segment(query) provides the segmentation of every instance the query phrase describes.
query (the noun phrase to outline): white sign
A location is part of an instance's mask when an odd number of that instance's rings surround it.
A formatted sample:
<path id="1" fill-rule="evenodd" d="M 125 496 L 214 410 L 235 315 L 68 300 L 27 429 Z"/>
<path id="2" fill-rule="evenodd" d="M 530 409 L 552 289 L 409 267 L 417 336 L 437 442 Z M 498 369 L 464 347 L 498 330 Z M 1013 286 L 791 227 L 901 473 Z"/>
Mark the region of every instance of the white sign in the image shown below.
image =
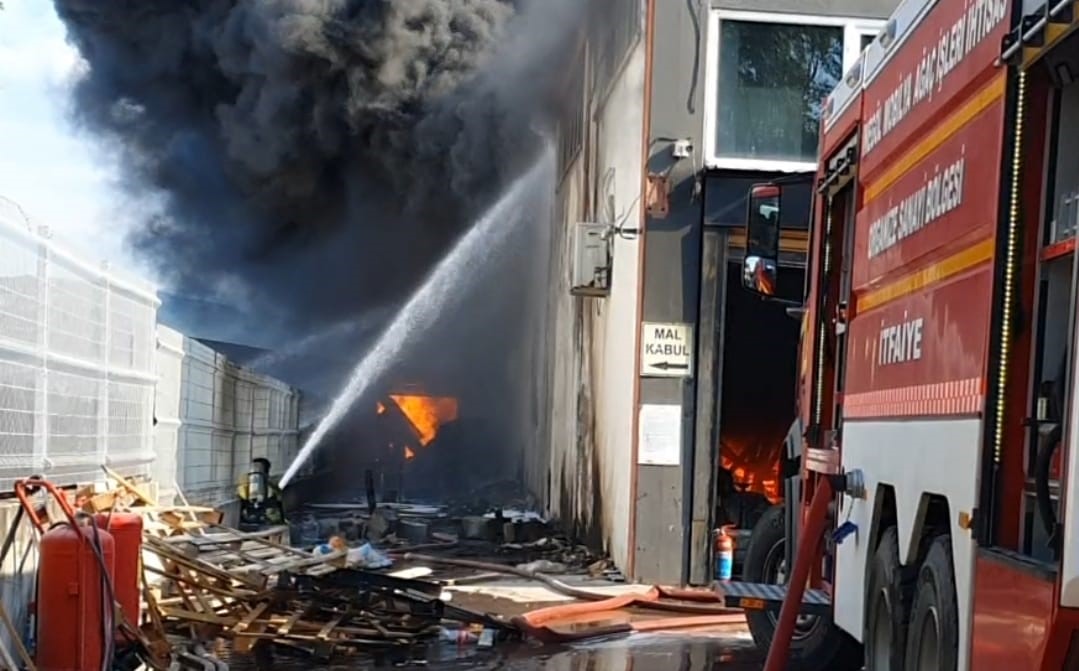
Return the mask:
<path id="1" fill-rule="evenodd" d="M 676 466 L 680 465 L 682 425 L 682 410 L 680 405 L 665 405 L 645 404 L 640 407 L 639 425 L 638 464 L 643 465 Z"/>
<path id="2" fill-rule="evenodd" d="M 689 324 L 679 323 L 647 323 L 642 324 L 642 342 L 641 375 L 653 377 L 688 377 L 692 375 L 693 367 L 693 329 Z"/>

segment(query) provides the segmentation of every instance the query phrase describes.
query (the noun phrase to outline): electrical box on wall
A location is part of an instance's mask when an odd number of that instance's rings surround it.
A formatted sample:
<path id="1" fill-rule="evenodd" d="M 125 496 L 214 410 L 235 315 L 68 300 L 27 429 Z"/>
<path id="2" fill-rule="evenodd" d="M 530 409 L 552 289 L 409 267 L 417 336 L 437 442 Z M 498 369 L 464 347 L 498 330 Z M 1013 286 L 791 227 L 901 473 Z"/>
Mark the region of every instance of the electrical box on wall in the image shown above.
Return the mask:
<path id="1" fill-rule="evenodd" d="M 593 296 L 604 297 L 609 294 L 609 286 L 611 262 L 610 243 L 610 226 L 606 224 L 580 222 L 575 225 L 571 286 L 571 294 L 579 296 Z"/>

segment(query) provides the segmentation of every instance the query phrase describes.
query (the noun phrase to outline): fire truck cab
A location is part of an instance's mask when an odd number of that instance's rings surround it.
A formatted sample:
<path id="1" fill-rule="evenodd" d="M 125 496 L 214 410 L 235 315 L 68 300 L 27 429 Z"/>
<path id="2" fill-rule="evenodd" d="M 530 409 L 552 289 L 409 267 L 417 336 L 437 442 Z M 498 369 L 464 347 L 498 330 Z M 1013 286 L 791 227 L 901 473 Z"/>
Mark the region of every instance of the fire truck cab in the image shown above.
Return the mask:
<path id="1" fill-rule="evenodd" d="M 1079 406 L 1075 393 L 1079 264 L 1075 249 L 1079 215 L 1079 2 L 1071 0 L 905 0 L 824 105 L 799 367 L 799 417 L 788 439 L 788 455 L 799 464 L 782 539 L 783 569 L 771 584 L 730 583 L 726 601 L 752 609 L 750 623 L 759 645 L 770 648 L 768 669 L 831 670 L 855 669 L 1042 670 L 1079 669 Z M 773 301 L 783 183 L 753 186 L 746 226 L 745 288 Z"/>

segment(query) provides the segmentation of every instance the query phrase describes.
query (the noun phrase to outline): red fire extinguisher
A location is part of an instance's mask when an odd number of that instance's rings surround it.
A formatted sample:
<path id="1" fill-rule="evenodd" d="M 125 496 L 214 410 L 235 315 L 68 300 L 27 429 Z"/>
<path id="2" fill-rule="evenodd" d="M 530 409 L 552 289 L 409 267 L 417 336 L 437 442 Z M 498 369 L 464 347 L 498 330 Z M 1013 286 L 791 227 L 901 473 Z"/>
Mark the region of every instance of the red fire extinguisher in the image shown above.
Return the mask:
<path id="1" fill-rule="evenodd" d="M 109 532 L 96 526 L 90 516 L 83 514 L 83 524 L 61 491 L 44 479 L 33 478 L 15 482 L 14 489 L 26 514 L 42 535 L 39 544 L 37 615 L 37 666 L 40 671 L 98 671 L 111 665 L 114 649 L 114 601 L 112 583 L 115 561 L 115 541 Z M 56 500 L 66 520 L 46 528 L 28 494 L 36 488 L 43 488 Z"/>
<path id="2" fill-rule="evenodd" d="M 727 533 L 727 528 L 733 528 L 734 525 L 725 525 L 715 531 L 715 541 L 714 550 L 716 566 L 716 572 L 715 579 L 722 581 L 728 581 L 732 579 L 734 552 L 734 538 Z"/>
<path id="3" fill-rule="evenodd" d="M 143 517 L 136 513 L 114 512 L 107 514 L 99 513 L 93 518 L 99 528 L 108 532 L 114 538 L 115 552 L 115 564 L 112 584 L 114 591 L 113 598 L 120 605 L 125 624 L 135 628 L 139 625 L 140 609 L 140 563 L 142 543 Z M 120 622 L 116 622 L 116 636 L 119 642 L 128 640 L 128 635 L 123 629 Z"/>

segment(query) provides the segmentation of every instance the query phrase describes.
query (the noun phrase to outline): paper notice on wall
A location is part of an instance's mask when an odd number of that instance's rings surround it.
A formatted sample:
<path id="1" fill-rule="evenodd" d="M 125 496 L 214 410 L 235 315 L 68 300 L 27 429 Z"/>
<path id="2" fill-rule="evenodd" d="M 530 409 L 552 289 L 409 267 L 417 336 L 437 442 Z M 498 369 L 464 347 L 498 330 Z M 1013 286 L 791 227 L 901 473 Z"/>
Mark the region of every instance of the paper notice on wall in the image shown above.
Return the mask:
<path id="1" fill-rule="evenodd" d="M 682 410 L 680 405 L 667 405 L 645 404 L 640 408 L 638 461 L 639 465 L 680 466 L 682 422 Z"/>

